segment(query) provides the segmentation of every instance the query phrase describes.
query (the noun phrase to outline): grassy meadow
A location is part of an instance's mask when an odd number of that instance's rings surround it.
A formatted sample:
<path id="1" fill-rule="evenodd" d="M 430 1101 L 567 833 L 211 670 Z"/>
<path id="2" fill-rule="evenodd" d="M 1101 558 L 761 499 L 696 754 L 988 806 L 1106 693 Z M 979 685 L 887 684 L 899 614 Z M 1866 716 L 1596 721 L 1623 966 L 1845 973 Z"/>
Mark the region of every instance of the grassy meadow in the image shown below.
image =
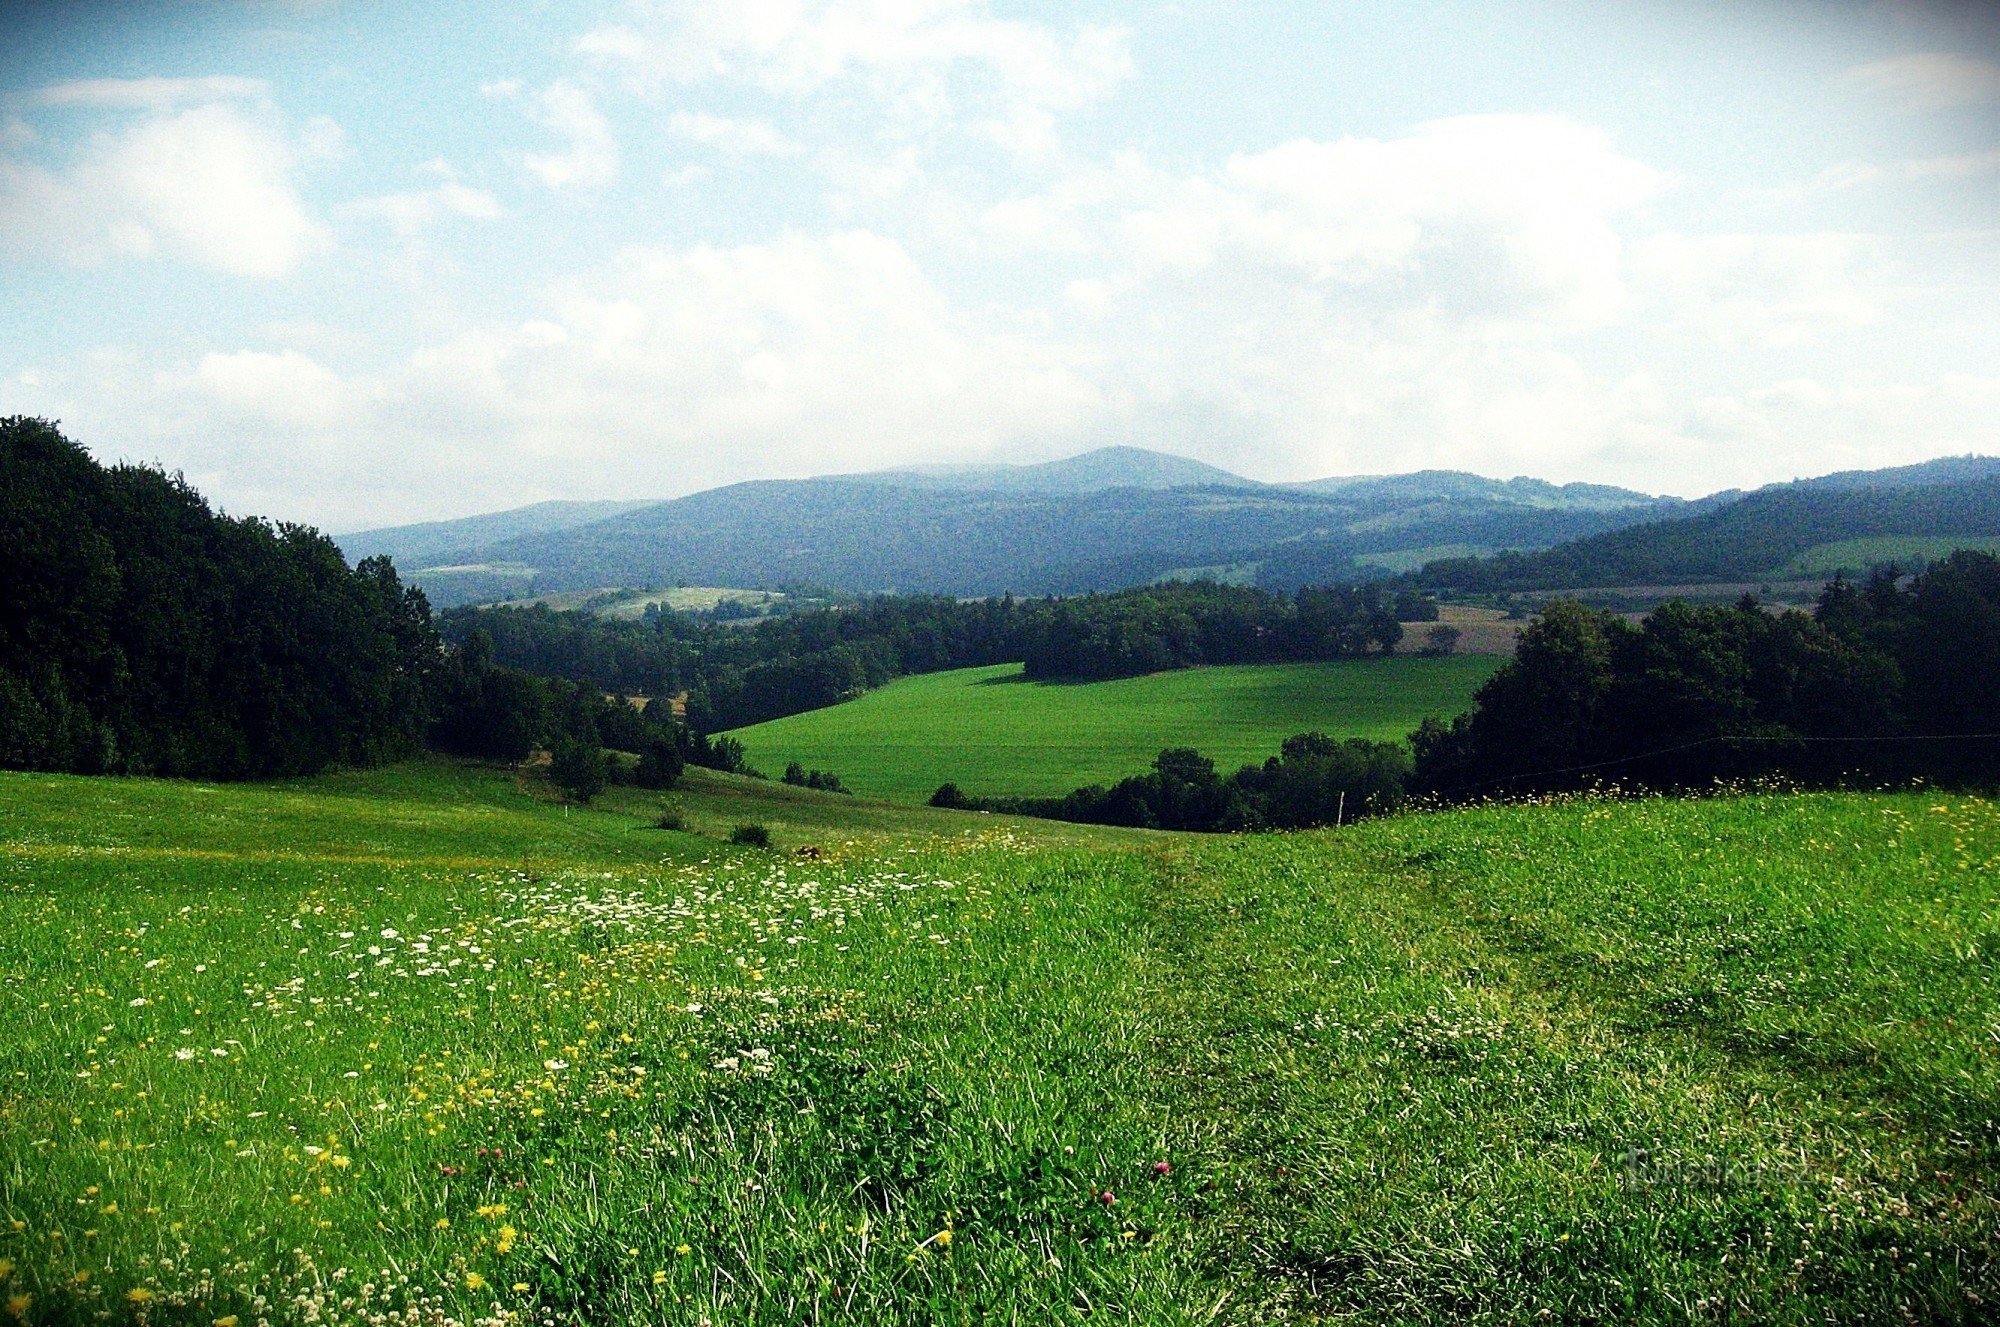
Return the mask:
<path id="1" fill-rule="evenodd" d="M 1331 833 L 1198 839 L 933 812 L 705 775 L 669 796 L 694 833 L 650 829 L 661 799 L 620 790 L 568 812 L 509 772 L 435 762 L 288 784 L 240 787 L 0 774 L 0 1309 L 25 1322 L 545 1324 L 1048 1321 L 1980 1322 L 2000 1293 L 2000 808 L 1964 795 L 1757 795 L 1702 801 L 1576 801 L 1399 817 Z M 781 853 L 718 842 L 742 818 L 770 823 Z"/>
<path id="2" fill-rule="evenodd" d="M 1472 693 L 1504 660 L 1468 657 L 1345 660 L 1327 663 L 1209 667 L 1100 682 L 1036 682 L 1023 678 L 1019 664 L 910 676 L 849 702 L 737 730 L 753 766 L 775 774 L 789 761 L 833 771 L 856 793 L 919 803 L 949 780 L 975 796 L 1060 794 L 1089 783 L 1108 783 L 1145 770 L 1164 746 L 1194 746 L 1227 770 L 1277 754 L 1282 739 L 1313 728 L 1336 735 L 1400 741 L 1428 714 L 1450 716 L 1468 707 Z"/>

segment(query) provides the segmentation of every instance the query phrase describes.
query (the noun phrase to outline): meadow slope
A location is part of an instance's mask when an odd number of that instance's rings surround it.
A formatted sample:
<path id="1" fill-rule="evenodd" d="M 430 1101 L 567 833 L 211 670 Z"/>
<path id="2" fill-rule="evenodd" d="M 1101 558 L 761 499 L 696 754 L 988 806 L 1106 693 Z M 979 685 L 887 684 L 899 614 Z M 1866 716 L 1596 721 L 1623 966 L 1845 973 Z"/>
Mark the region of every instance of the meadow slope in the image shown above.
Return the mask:
<path id="1" fill-rule="evenodd" d="M 26 1321 L 446 1323 L 1083 1321 L 1983 1321 L 2000 1291 L 1994 1200 L 2000 1177 L 2000 808 L 1960 796 L 1757 796 L 1715 801 L 1577 802 L 1395 818 L 1336 833 L 1219 839 L 1057 829 L 706 781 L 676 797 L 704 827 L 758 804 L 784 810 L 827 854 L 814 862 L 643 828 L 647 800 L 565 813 L 504 773 L 436 764 L 268 788 L 0 775 L 0 1015 L 0 1303 Z"/>
<path id="2" fill-rule="evenodd" d="M 1346 660 L 1326 663 L 1208 667 L 1099 682 L 1035 682 L 1023 678 L 1019 664 L 967 669 L 904 678 L 846 703 L 737 730 L 753 765 L 775 775 L 790 761 L 833 771 L 858 793 L 920 802 L 949 780 L 975 796 L 1053 795 L 1143 772 L 1165 746 L 1190 746 L 1210 756 L 1225 772 L 1276 754 L 1284 737 L 1315 729 L 1336 735 L 1400 741 L 1427 715 L 1451 716 L 1468 707 L 1472 692 L 1505 660 L 1469 657 Z"/>

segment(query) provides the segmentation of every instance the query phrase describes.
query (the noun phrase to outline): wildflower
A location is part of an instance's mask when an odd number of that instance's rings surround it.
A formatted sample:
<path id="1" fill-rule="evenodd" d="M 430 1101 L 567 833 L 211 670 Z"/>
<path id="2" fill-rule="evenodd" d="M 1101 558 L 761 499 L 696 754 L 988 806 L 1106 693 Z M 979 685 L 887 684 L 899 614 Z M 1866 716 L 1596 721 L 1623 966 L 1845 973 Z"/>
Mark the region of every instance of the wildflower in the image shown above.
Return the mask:
<path id="1" fill-rule="evenodd" d="M 351 1165 L 351 1159 L 348 1155 L 337 1154 L 329 1157 L 329 1164 L 336 1168 L 345 1169 Z"/>
<path id="2" fill-rule="evenodd" d="M 509 1207 L 503 1203 L 483 1205 L 477 1209 L 477 1215 L 485 1219 L 497 1219 L 507 1214 Z"/>
<path id="3" fill-rule="evenodd" d="M 1106 1190 L 1099 1194 L 1098 1198 L 1101 1203 L 1108 1207 L 1114 1204 L 1116 1200 L 1115 1195 L 1112 1191 Z"/>
<path id="4" fill-rule="evenodd" d="M 496 1239 L 496 1251 L 503 1255 L 510 1253 L 518 1237 L 518 1231 L 509 1224 L 501 1226 Z"/>
<path id="5" fill-rule="evenodd" d="M 1161 1176 L 1165 1176 L 1169 1174 L 1171 1170 L 1171 1166 L 1169 1162 L 1165 1160 L 1160 1160 L 1155 1163 L 1153 1169 L 1155 1174 Z"/>
<path id="6" fill-rule="evenodd" d="M 212 1327 L 238 1327 L 238 1315 L 230 1314 L 213 1320 Z"/>
<path id="7" fill-rule="evenodd" d="M 953 1232 L 949 1227 L 937 1232 L 932 1238 L 932 1243 L 941 1248 L 948 1248 L 952 1241 Z"/>
<path id="8" fill-rule="evenodd" d="M 126 1298 L 131 1304 L 140 1305 L 148 1303 L 154 1299 L 154 1294 L 150 1289 L 143 1287 L 134 1287 L 127 1291 Z"/>
<path id="9" fill-rule="evenodd" d="M 11 1259 L 0 1258 L 0 1281 L 5 1281 L 10 1277 L 14 1269 L 14 1265 Z"/>
<path id="10" fill-rule="evenodd" d="M 440 1217 L 436 1222 L 434 1228 L 438 1230 L 445 1230 L 449 1229 L 451 1224 L 448 1218 L 444 1217 Z"/>
<path id="11" fill-rule="evenodd" d="M 511 1285 L 511 1290 L 517 1293 L 527 1293 L 531 1288 L 528 1282 L 516 1282 Z"/>
<path id="12" fill-rule="evenodd" d="M 32 1295 L 25 1293 L 15 1293 L 8 1298 L 6 1305 L 8 1313 L 17 1320 L 26 1321 L 33 1299 Z"/>
<path id="13" fill-rule="evenodd" d="M 656 1286 L 664 1285 L 668 1279 L 667 1273 L 662 1269 L 658 1269 L 653 1272 L 652 1277 L 652 1284 Z"/>
<path id="14" fill-rule="evenodd" d="M 481 1274 L 475 1271 L 468 1271 L 465 1276 L 465 1285 L 468 1290 L 477 1291 L 485 1288 L 487 1283 Z"/>
<path id="15" fill-rule="evenodd" d="M 691 1252 L 691 1246 L 684 1242 L 676 1247 L 675 1253 L 680 1256 L 688 1256 Z"/>

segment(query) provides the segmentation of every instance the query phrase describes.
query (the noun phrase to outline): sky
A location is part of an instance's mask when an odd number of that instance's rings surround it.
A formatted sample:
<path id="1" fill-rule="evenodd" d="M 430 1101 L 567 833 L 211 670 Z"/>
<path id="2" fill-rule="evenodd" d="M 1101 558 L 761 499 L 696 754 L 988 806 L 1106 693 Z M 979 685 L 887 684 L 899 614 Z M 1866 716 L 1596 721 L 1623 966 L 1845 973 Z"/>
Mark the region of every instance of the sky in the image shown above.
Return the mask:
<path id="1" fill-rule="evenodd" d="M 100 457 L 178 469 L 226 510 L 350 530 L 570 498 L 670 497 L 725 483 L 942 462 L 1041 461 L 1112 443 L 1156 447 L 1270 481 L 1435 468 L 1597 482 L 1683 495 L 2000 448 L 2000 12 L 1970 0 L 1373 0 L 1008 3 L 975 0 L 383 2 L 0 3 L 0 413 L 51 417 Z"/>

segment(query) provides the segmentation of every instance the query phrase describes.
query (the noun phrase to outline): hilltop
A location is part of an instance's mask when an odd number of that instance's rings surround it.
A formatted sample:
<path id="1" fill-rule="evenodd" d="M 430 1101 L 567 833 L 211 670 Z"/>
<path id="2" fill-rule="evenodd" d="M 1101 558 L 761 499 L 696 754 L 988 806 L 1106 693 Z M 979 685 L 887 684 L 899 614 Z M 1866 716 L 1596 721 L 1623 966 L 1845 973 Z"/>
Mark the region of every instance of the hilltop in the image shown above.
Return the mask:
<path id="1" fill-rule="evenodd" d="M 1494 480 L 1452 472 L 1287 485 L 1261 484 L 1188 459 L 1120 446 L 1036 466 L 952 467 L 794 480 L 753 481 L 602 514 L 542 508 L 340 537 L 345 549 L 386 553 L 441 606 L 606 587 L 706 584 L 773 588 L 806 585 L 850 592 L 928 592 L 963 595 L 1068 593 L 1125 587 L 1172 575 L 1203 574 L 1279 587 L 1381 574 L 1381 568 L 1446 552 L 1544 546 L 1678 510 L 1679 501 L 1597 486 Z"/>

